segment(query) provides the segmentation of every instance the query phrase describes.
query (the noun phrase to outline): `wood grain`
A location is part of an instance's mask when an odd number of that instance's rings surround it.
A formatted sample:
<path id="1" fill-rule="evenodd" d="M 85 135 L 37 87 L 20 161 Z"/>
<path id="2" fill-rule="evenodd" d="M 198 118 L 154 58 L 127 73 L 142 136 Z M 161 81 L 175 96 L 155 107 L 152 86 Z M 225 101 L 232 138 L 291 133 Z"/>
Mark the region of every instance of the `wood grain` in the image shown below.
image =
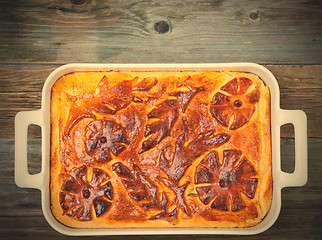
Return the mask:
<path id="1" fill-rule="evenodd" d="M 41 108 L 41 90 L 46 78 L 58 65 L 37 65 L 31 64 L 27 65 L 16 64 L 12 65 L 0 65 L 0 124 L 6 131 L 0 131 L 0 138 L 14 138 L 14 117 L 17 112 L 25 110 L 35 110 Z M 305 111 L 308 117 L 308 137 L 322 137 L 322 125 L 319 123 L 322 118 L 322 65 L 265 65 L 276 77 L 280 86 L 281 100 L 281 107 L 285 109 L 300 109 Z M 287 138 L 294 137 L 294 135 L 292 127 L 286 127 L 282 133 L 282 137 Z M 30 130 L 30 138 L 40 137 L 40 131 L 35 128 Z"/>
<path id="2" fill-rule="evenodd" d="M 89 62 L 137 63 L 170 62 L 235 62 L 280 63 L 315 64 L 321 62 L 322 12 L 322 1 L 311 0 L 277 1 L 263 0 L 259 1 L 235 0 L 204 0 L 200 1 L 188 0 L 184 1 L 160 0 L 140 1 L 136 0 L 120 1 L 114 0 L 110 1 L 88 0 L 81 4 L 74 4 L 69 0 L 43 1 L 39 0 L 31 1 L 17 1 L 5 0 L 1 2 L 0 15 L 0 63 L 24 63 L 29 62 L 44 63 Z M 161 34 L 155 30 L 155 24 L 158 20 L 168 23 L 169 29 L 166 33 Z"/>

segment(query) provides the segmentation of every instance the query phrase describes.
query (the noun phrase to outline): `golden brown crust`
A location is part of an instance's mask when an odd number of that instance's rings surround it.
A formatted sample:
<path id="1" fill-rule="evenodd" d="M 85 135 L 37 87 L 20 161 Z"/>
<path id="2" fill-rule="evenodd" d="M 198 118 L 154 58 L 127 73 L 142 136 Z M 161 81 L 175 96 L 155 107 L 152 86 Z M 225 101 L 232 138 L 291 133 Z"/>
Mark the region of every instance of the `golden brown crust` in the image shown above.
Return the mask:
<path id="1" fill-rule="evenodd" d="M 270 101 L 269 90 L 257 76 L 249 73 L 229 72 L 78 72 L 65 75 L 56 82 L 52 88 L 51 107 L 51 209 L 56 219 L 65 225 L 77 228 L 168 227 L 249 227 L 260 223 L 269 211 L 272 195 L 271 139 L 270 126 Z"/>

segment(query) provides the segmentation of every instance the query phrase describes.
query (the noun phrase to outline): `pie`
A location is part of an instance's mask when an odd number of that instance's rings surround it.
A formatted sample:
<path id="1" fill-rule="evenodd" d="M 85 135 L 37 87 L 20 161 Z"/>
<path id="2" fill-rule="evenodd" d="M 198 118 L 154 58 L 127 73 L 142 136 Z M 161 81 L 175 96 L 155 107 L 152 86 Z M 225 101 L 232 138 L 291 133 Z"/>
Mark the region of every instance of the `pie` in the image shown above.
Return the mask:
<path id="1" fill-rule="evenodd" d="M 55 218 L 64 225 L 75 228 L 188 227 L 222 228 L 233 227 L 245 228 L 259 224 L 267 214 L 270 208 L 272 197 L 272 178 L 270 112 L 270 96 L 269 89 L 258 76 L 251 73 L 241 72 L 208 71 L 202 72 L 162 72 L 113 72 L 95 71 L 91 72 L 74 72 L 63 76 L 52 86 L 51 101 L 51 162 L 50 173 L 51 209 Z"/>

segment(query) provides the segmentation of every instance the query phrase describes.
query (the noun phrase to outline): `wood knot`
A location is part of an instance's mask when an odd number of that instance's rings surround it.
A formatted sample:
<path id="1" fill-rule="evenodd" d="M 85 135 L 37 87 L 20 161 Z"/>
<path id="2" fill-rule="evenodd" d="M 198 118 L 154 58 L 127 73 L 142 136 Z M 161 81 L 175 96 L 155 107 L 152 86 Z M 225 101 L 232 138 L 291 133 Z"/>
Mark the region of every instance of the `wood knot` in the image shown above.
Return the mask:
<path id="1" fill-rule="evenodd" d="M 170 31 L 170 25 L 167 21 L 163 20 L 161 20 L 156 22 L 155 22 L 154 26 L 154 30 L 158 33 L 160 34 L 164 34 Z"/>
<path id="2" fill-rule="evenodd" d="M 260 16 L 258 12 L 256 11 L 252 11 L 251 13 L 250 11 L 249 18 L 254 21 L 256 20 L 259 21 L 260 20 Z"/>
<path id="3" fill-rule="evenodd" d="M 79 5 L 77 6 L 82 5 L 89 1 L 90 0 L 70 0 L 70 2 L 74 5 Z"/>

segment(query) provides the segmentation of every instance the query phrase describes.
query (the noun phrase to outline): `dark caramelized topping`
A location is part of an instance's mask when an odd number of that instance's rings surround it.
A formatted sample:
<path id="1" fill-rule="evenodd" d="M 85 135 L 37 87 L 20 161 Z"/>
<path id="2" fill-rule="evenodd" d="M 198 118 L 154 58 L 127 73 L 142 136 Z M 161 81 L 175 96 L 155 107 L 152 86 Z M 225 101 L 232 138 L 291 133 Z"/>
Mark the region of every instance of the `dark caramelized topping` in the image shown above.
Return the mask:
<path id="1" fill-rule="evenodd" d="M 236 114 L 235 113 L 233 122 L 230 127 L 231 130 L 235 130 L 241 127 L 246 124 L 249 120 L 248 118 L 241 114 Z"/>
<path id="2" fill-rule="evenodd" d="M 158 119 L 146 125 L 144 135 L 146 137 L 151 136 L 146 140 L 142 142 L 142 147 L 139 151 L 139 155 L 140 154 L 153 148 L 158 144 L 165 138 L 170 135 L 171 130 L 178 117 L 178 111 L 176 108 L 176 102 L 171 100 L 167 100 L 159 104 L 153 109 L 151 111 L 148 115 L 148 119 Z"/>
<path id="3" fill-rule="evenodd" d="M 250 104 L 254 104 L 258 102 L 259 98 L 259 92 L 257 89 L 253 91 L 247 95 L 247 99 Z"/>
<path id="4" fill-rule="evenodd" d="M 107 173 L 101 169 L 93 168 L 93 176 L 91 181 L 87 183 L 87 168 L 85 165 L 78 168 L 73 169 L 66 177 L 67 179 L 64 183 L 61 189 L 60 196 L 60 204 L 65 214 L 71 217 L 76 218 L 80 220 L 88 221 L 92 219 L 92 205 L 94 205 L 96 217 L 100 216 L 108 210 L 111 205 L 109 201 L 113 199 L 113 189 L 112 185 L 110 181 L 105 183 L 109 177 Z"/>
<path id="5" fill-rule="evenodd" d="M 228 199 L 230 199 L 231 205 L 231 211 L 235 212 L 245 208 L 245 203 L 240 193 L 243 192 L 249 199 L 254 199 L 258 180 L 256 171 L 252 164 L 244 156 L 240 161 L 241 155 L 241 151 L 231 149 L 223 151 L 223 162 L 221 165 L 217 154 L 207 155 L 200 163 L 196 169 L 195 182 L 197 185 L 196 189 L 200 199 L 206 206 L 211 202 L 211 208 L 219 210 L 227 211 L 229 210 L 228 203 Z M 212 177 L 208 176 L 212 173 Z M 197 184 L 203 184 L 200 186 Z M 203 185 L 207 184 L 207 186 Z"/>
<path id="6" fill-rule="evenodd" d="M 88 170 L 86 165 L 84 165 L 78 168 L 73 169 L 73 171 L 69 174 L 75 179 L 80 179 L 85 182 L 87 181 L 86 179 L 86 175 Z"/>
<path id="7" fill-rule="evenodd" d="M 152 109 L 148 115 L 148 119 L 159 119 L 156 121 L 151 122 L 153 123 L 148 123 L 145 127 L 144 137 L 151 135 L 147 140 L 143 141 L 142 147 L 139 151 L 139 155 L 140 154 L 153 148 L 158 144 L 165 138 L 170 135 L 171 130 L 178 118 L 179 114 L 177 109 L 179 106 L 184 114 L 188 105 L 194 96 L 199 92 L 206 90 L 203 88 L 193 88 L 193 90 L 186 92 L 180 92 L 170 93 L 170 96 L 174 96 L 178 98 L 175 100 L 167 100 L 159 104 L 153 109 Z"/>
<path id="8" fill-rule="evenodd" d="M 236 212 L 245 208 L 246 208 L 246 205 L 241 196 L 239 192 L 237 191 L 232 191 L 232 194 L 230 194 L 231 202 L 231 210 L 232 212 Z"/>
<path id="9" fill-rule="evenodd" d="M 82 191 L 82 196 L 85 198 L 89 198 L 91 194 L 89 188 L 90 187 L 84 187 Z"/>
<path id="10" fill-rule="evenodd" d="M 120 162 L 116 163 L 112 165 L 112 170 L 116 172 L 120 177 L 128 179 L 133 179 L 134 177 L 129 169 Z"/>
<path id="11" fill-rule="evenodd" d="M 64 192 L 60 192 L 59 197 L 59 201 L 61 206 L 62 206 L 64 202 L 66 197 L 66 193 Z M 65 210 L 67 209 L 62 209 Z"/>
<path id="12" fill-rule="evenodd" d="M 243 126 L 248 122 L 249 122 L 255 110 L 255 106 L 252 106 L 258 101 L 259 93 L 257 89 L 245 96 L 244 95 L 248 89 L 252 84 L 251 80 L 247 78 L 235 78 L 222 87 L 221 86 L 221 90 L 227 92 L 228 96 L 223 93 L 218 92 L 214 95 L 210 109 L 212 116 L 222 125 L 232 130 L 235 130 Z M 238 96 L 239 98 L 233 101 L 232 98 L 234 96 Z M 229 125 L 231 118 L 232 122 L 230 126 Z"/>
<path id="13" fill-rule="evenodd" d="M 205 186 L 203 187 L 197 187 L 196 190 L 199 197 L 199 198 L 203 204 L 207 205 L 211 202 L 209 201 L 212 200 L 214 193 L 213 189 L 209 186 Z"/>
<path id="14" fill-rule="evenodd" d="M 214 181 L 214 177 L 213 172 L 218 170 L 220 166 L 219 163 L 219 156 L 217 152 L 215 151 L 213 151 L 208 154 L 207 154 L 198 167 L 198 171 L 196 173 L 195 178 L 195 182 L 196 184 L 203 183 L 209 183 Z"/>
<path id="15" fill-rule="evenodd" d="M 107 142 L 107 138 L 103 136 L 99 138 L 99 143 L 103 144 Z"/>
<path id="16" fill-rule="evenodd" d="M 112 109 L 106 105 L 102 103 L 96 103 L 89 107 L 89 110 L 93 110 L 100 113 L 105 114 L 114 115 L 117 111 L 114 109 Z"/>
<path id="17" fill-rule="evenodd" d="M 230 110 L 228 104 L 227 105 L 213 106 L 210 107 L 210 111 L 213 117 L 222 125 L 226 127 L 230 126 L 229 125 L 229 122 L 231 118 L 233 115 Z"/>
<path id="18" fill-rule="evenodd" d="M 94 199 L 93 202 L 94 207 L 96 216 L 99 217 L 105 213 L 111 206 L 111 203 L 101 198 L 98 197 Z"/>
<path id="19" fill-rule="evenodd" d="M 234 102 L 234 106 L 239 108 L 240 107 L 242 106 L 242 102 L 239 100 L 235 100 Z"/>
<path id="20" fill-rule="evenodd" d="M 93 186 L 97 186 L 102 183 L 108 180 L 109 179 L 109 175 L 104 171 L 100 169 L 96 168 L 93 168 L 93 172 L 91 184 Z"/>
<path id="21" fill-rule="evenodd" d="M 114 193 L 112 185 L 110 181 L 105 185 L 103 186 L 105 186 L 104 191 L 104 196 L 105 196 L 110 200 L 112 200 L 114 196 Z"/>
<path id="22" fill-rule="evenodd" d="M 192 163 L 194 159 L 198 157 L 212 147 L 218 147 L 229 140 L 229 136 L 221 134 L 215 135 L 213 130 L 208 132 L 199 134 L 195 139 L 185 146 L 185 135 L 181 134 L 177 139 L 175 146 L 176 146 L 174 157 L 171 166 L 168 160 L 165 156 L 162 150 L 159 161 L 161 170 L 163 170 L 173 182 L 177 184 L 184 174 L 186 170 Z"/>
<path id="23" fill-rule="evenodd" d="M 239 77 L 241 78 L 235 78 L 220 88 L 221 90 L 233 95 L 241 95 L 245 94 L 245 93 L 252 83 L 253 82 L 249 79 L 244 77 Z"/>
<path id="24" fill-rule="evenodd" d="M 158 189 L 156 185 L 145 175 L 137 165 L 133 164 L 133 174 L 129 168 L 124 165 L 120 162 L 118 162 L 112 165 L 112 170 L 116 172 L 118 176 L 122 178 L 122 182 L 124 186 L 127 190 L 130 197 L 140 203 L 141 208 L 160 208 L 160 203 L 157 195 Z"/>
<path id="25" fill-rule="evenodd" d="M 223 94 L 219 92 L 217 92 L 214 96 L 212 101 L 212 105 L 221 105 L 225 104 L 225 103 L 230 101 L 230 97 Z"/>
<path id="26" fill-rule="evenodd" d="M 168 215 L 166 210 L 167 210 L 168 199 L 165 193 L 163 191 L 162 194 L 162 198 L 160 202 L 161 212 L 151 218 L 151 220 L 158 219 L 166 218 L 167 216 Z"/>
<path id="27" fill-rule="evenodd" d="M 112 157 L 111 153 L 116 156 L 117 156 L 126 148 L 125 144 L 128 144 L 128 142 L 125 129 L 120 125 L 112 121 L 92 121 L 86 128 L 85 142 L 87 153 L 94 158 L 97 162 L 104 162 L 111 161 Z"/>
<path id="28" fill-rule="evenodd" d="M 215 147 L 219 147 L 220 146 L 228 141 L 229 141 L 230 137 L 228 134 L 222 133 L 217 135 L 216 135 L 212 137 L 210 137 L 210 139 L 205 140 L 204 144 L 207 146 Z M 207 132 L 211 134 L 212 134 L 212 131 Z"/>
<path id="29" fill-rule="evenodd" d="M 161 212 L 156 215 L 150 218 L 150 220 L 159 219 L 165 219 L 170 222 L 176 219 L 177 219 L 177 208 L 176 208 L 170 212 L 167 211 L 168 207 L 169 200 L 164 192 L 162 192 L 162 200 L 160 202 Z"/>
<path id="30" fill-rule="evenodd" d="M 196 173 L 195 180 L 196 178 L 196 183 L 208 182 L 212 182 L 213 180 L 213 175 L 211 171 L 209 171 L 209 169 L 202 166 L 201 167 L 198 173 Z"/>
<path id="31" fill-rule="evenodd" d="M 219 186 L 222 188 L 227 188 L 228 182 L 226 178 L 221 178 L 219 181 Z"/>
<path id="32" fill-rule="evenodd" d="M 170 93 L 170 96 L 176 96 L 178 99 L 179 105 L 183 113 L 184 113 L 189 104 L 192 99 L 198 92 L 203 91 L 206 89 L 204 88 L 194 88 L 194 89 L 188 92 L 180 92 Z"/>
<path id="33" fill-rule="evenodd" d="M 211 148 L 218 147 L 228 141 L 230 137 L 225 134 L 221 134 L 215 135 L 215 131 L 211 130 L 204 133 L 200 133 L 194 140 L 187 144 L 185 144 L 185 136 L 186 135 L 182 134 L 178 137 L 175 145 L 176 147 L 173 159 L 170 165 L 170 162 L 165 156 L 164 150 L 162 151 L 159 159 L 159 163 L 160 169 L 164 171 L 167 175 L 170 186 L 176 194 L 176 200 L 177 206 L 183 210 L 188 216 L 191 214 L 190 210 L 187 205 L 184 198 L 184 192 L 189 182 L 185 183 L 183 186 L 179 187 L 179 181 L 184 175 L 188 167 L 190 167 L 193 161 Z M 211 178 L 210 176 L 207 177 Z"/>
<path id="34" fill-rule="evenodd" d="M 66 181 L 62 188 L 62 190 L 72 192 L 76 192 L 75 185 L 75 180 L 73 179 L 68 179 L 70 180 Z"/>
<path id="35" fill-rule="evenodd" d="M 212 202 L 211 207 L 211 208 L 219 210 L 228 211 L 228 200 L 226 195 L 222 196 L 224 195 L 218 195 L 216 199 Z"/>
<path id="36" fill-rule="evenodd" d="M 153 80 L 150 78 L 144 78 L 144 79 L 140 81 L 137 85 L 132 88 L 132 90 L 137 91 L 149 91 L 153 86 L 157 85 L 158 81 L 155 77 Z"/>

